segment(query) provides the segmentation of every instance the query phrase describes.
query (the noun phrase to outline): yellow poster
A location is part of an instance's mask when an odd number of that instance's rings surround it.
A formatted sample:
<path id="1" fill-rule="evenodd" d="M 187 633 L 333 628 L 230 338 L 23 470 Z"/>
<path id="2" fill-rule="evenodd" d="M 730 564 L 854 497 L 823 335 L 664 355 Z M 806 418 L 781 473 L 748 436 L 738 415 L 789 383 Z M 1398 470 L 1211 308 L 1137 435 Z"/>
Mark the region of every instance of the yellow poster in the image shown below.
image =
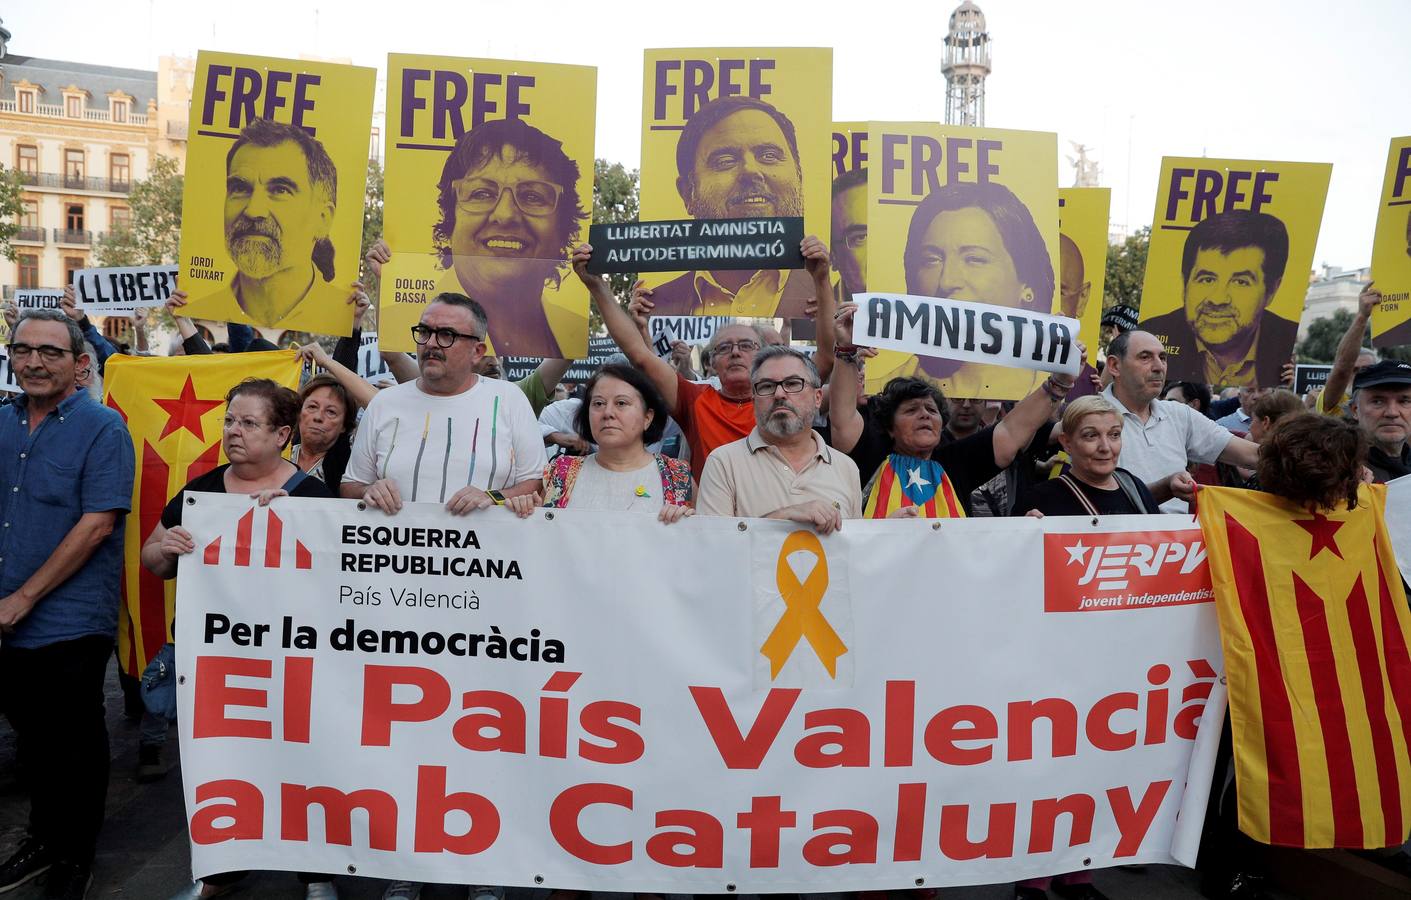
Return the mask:
<path id="1" fill-rule="evenodd" d="M 832 49 L 712 48 L 645 51 L 640 210 L 641 221 L 690 218 L 709 219 L 763 216 L 804 216 L 805 232 L 828 241 L 832 72 Z M 813 293 L 812 279 L 800 269 L 784 271 L 697 271 L 653 276 L 650 282 L 658 315 L 714 314 L 798 318 Z"/>
<path id="2" fill-rule="evenodd" d="M 1373 344 L 1381 348 L 1411 344 L 1411 136 L 1394 138 L 1391 142 L 1380 200 L 1372 254 L 1371 271 L 1373 282 L 1382 295 L 1382 302 L 1372 313 Z"/>
<path id="3" fill-rule="evenodd" d="M 190 316 L 324 334 L 350 335 L 353 310 L 348 301 L 359 271 L 375 70 L 339 64 L 201 52 L 197 60 L 184 184 L 179 285 L 188 295 Z"/>
<path id="4" fill-rule="evenodd" d="M 970 128 L 924 123 L 870 122 L 868 132 L 868 229 L 872 251 L 868 258 L 868 290 L 982 302 L 1048 313 L 1055 309 L 1058 263 L 1057 137 L 1052 133 Z M 883 351 L 867 363 L 868 390 L 874 390 L 896 375 L 919 375 L 934 380 L 948 397 L 1019 400 L 1045 376 L 1033 371 Z"/>
<path id="5" fill-rule="evenodd" d="M 832 145 L 830 240 L 830 255 L 837 282 L 841 289 L 840 300 L 865 291 L 866 275 L 868 225 L 867 220 L 867 122 L 841 122 L 833 124 Z"/>
<path id="6" fill-rule="evenodd" d="M 1279 384 L 1281 368 L 1292 356 L 1331 172 L 1331 164 L 1165 157 L 1162 165 L 1142 294 L 1141 327 L 1161 339 L 1168 354 L 1168 378 L 1208 383 L 1219 387 Z"/>
<path id="7" fill-rule="evenodd" d="M 1088 187 L 1059 188 L 1059 299 L 1057 313 L 1077 319 L 1081 322 L 1080 339 L 1089 349 L 1090 357 L 1097 352 L 1105 276 L 1110 203 L 1110 189 Z"/>
<path id="8" fill-rule="evenodd" d="M 531 62 L 390 54 L 388 62 L 384 236 L 393 254 L 381 277 L 379 338 L 384 349 L 413 350 L 410 332 L 429 300 L 442 291 L 464 294 L 478 302 L 486 311 L 493 354 L 572 359 L 587 354 L 588 295 L 568 264 L 574 247 L 586 240 L 593 191 L 596 85 L 596 68 Z"/>

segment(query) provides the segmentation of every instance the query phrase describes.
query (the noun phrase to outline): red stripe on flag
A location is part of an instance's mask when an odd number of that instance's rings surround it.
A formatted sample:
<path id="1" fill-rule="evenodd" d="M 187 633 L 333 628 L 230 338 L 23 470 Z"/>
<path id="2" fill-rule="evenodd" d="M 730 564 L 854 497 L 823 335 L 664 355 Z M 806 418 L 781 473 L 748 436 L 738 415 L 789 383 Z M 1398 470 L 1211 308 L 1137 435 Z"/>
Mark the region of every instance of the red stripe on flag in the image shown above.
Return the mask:
<path id="1" fill-rule="evenodd" d="M 214 566 L 219 564 L 219 560 L 221 544 L 221 537 L 218 536 L 208 544 L 204 551 L 203 561 L 206 565 L 210 565 Z"/>
<path id="2" fill-rule="evenodd" d="M 1395 747 L 1386 711 L 1382 671 L 1369 602 L 1360 576 L 1348 596 L 1346 605 L 1354 648 L 1369 719 L 1378 785 L 1387 839 L 1391 841 L 1398 835 L 1405 835 L 1406 831 L 1402 823 L 1399 780 Z"/>
<path id="3" fill-rule="evenodd" d="M 301 569 L 311 569 L 311 554 L 307 547 L 300 541 L 295 540 L 296 560 L 296 568 Z"/>
<path id="4" fill-rule="evenodd" d="M 1394 603 L 1379 553 L 1377 558 L 1383 657 L 1386 661 L 1387 680 L 1390 686 L 1390 691 L 1400 719 L 1406 746 L 1411 747 L 1411 659 Z"/>
<path id="5" fill-rule="evenodd" d="M 136 670 L 131 673 L 139 676 L 168 638 L 165 581 L 138 564 L 138 598 L 134 631 L 141 634 L 142 651 Z M 170 467 L 150 442 L 144 440 L 138 487 L 138 506 L 139 548 L 160 523 L 161 516 L 167 502 Z"/>
<path id="6" fill-rule="evenodd" d="M 1262 559 L 1256 539 L 1228 512 L 1224 520 L 1242 618 L 1249 632 L 1254 651 L 1268 780 L 1268 815 L 1271 843 L 1284 846 L 1303 846 L 1305 842 L 1301 776 L 1289 697 L 1282 673 L 1270 610 Z"/>
<path id="7" fill-rule="evenodd" d="M 238 521 L 234 562 L 235 566 L 246 566 L 250 564 L 253 516 L 254 510 L 250 509 Z"/>
<path id="8" fill-rule="evenodd" d="M 892 489 L 895 479 L 895 474 L 890 458 L 883 463 L 882 471 L 879 476 L 879 483 L 876 489 L 877 500 L 873 510 L 872 517 L 882 519 L 886 518 L 890 510 L 889 503 Z"/>
<path id="9" fill-rule="evenodd" d="M 948 477 L 942 474 L 940 489 L 941 490 L 949 510 L 949 516 L 954 518 L 961 517 L 961 509 L 952 485 Z"/>
<path id="10" fill-rule="evenodd" d="M 266 568 L 278 568 L 280 564 L 282 539 L 282 522 L 272 508 L 267 510 L 267 517 L 265 559 L 264 564 Z"/>
<path id="11" fill-rule="evenodd" d="M 1362 817 L 1346 709 L 1343 703 L 1324 600 L 1295 573 L 1293 579 L 1295 598 L 1323 741 L 1323 749 L 1328 773 L 1333 817 L 1334 845 L 1340 847 L 1363 847 Z"/>
<path id="12" fill-rule="evenodd" d="M 188 482 L 211 471 L 218 465 L 221 446 L 218 440 L 196 457 L 188 467 L 186 473 L 186 478 Z"/>

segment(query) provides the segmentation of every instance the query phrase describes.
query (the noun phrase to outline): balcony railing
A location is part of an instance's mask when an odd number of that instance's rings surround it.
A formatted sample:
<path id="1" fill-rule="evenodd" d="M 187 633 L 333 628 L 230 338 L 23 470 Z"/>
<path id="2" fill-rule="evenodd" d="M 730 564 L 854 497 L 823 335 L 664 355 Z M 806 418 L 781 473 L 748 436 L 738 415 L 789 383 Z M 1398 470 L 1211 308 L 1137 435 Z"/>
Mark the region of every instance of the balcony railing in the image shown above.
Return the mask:
<path id="1" fill-rule="evenodd" d="M 24 112 L 23 114 L 49 118 L 80 118 L 85 121 L 110 122 L 139 126 L 145 126 L 149 120 L 147 115 L 129 111 L 125 121 L 113 119 L 111 111 L 107 110 L 82 108 L 80 117 L 67 116 L 64 105 L 35 103 L 32 111 Z M 0 100 L 0 112 L 20 112 L 17 101 L 13 99 Z"/>
<path id="2" fill-rule="evenodd" d="M 82 246 L 91 246 L 94 236 L 93 232 L 85 230 L 75 230 L 54 228 L 53 233 L 53 238 L 56 244 L 62 244 Z"/>
<path id="3" fill-rule="evenodd" d="M 20 227 L 13 240 L 24 242 L 44 243 L 46 238 L 46 230 L 41 227 Z"/>
<path id="4" fill-rule="evenodd" d="M 124 194 L 130 193 L 132 185 L 130 180 L 119 180 L 98 176 L 80 176 L 67 174 L 26 172 L 20 171 L 19 177 L 22 184 L 36 187 Z"/>

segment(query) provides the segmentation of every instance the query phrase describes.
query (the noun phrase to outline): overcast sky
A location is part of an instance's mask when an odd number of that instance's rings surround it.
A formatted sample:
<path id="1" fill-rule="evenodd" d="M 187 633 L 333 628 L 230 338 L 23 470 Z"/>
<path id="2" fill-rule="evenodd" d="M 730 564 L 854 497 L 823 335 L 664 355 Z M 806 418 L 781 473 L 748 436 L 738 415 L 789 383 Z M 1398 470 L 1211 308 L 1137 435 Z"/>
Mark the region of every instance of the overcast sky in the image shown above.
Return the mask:
<path id="1" fill-rule="evenodd" d="M 983 0 L 993 44 L 994 70 L 987 82 L 987 126 L 1058 132 L 1061 185 L 1072 184 L 1072 170 L 1062 161 L 1071 141 L 1087 144 L 1102 167 L 1101 184 L 1113 188 L 1112 221 L 1136 227 L 1151 222 L 1162 155 L 1331 162 L 1335 166 L 1314 265 L 1366 266 L 1389 139 L 1411 132 L 1411 0 L 1183 0 L 1179 2 Z M 639 162 L 642 50 L 649 47 L 732 46 L 832 46 L 834 120 L 939 120 L 943 115 L 942 43 L 952 2 L 763 3 L 758 0 L 709 0 L 705 3 L 526 0 L 493 3 L 398 0 L 380 6 L 300 0 L 69 0 L 58 13 L 54 3 L 14 4 L 3 12 L 15 54 L 153 69 L 161 54 L 191 55 L 201 48 L 273 56 L 346 57 L 384 72 L 388 51 L 574 63 L 598 67 L 597 155 L 635 167 Z M 839 9 L 855 10 L 847 21 L 829 17 Z"/>

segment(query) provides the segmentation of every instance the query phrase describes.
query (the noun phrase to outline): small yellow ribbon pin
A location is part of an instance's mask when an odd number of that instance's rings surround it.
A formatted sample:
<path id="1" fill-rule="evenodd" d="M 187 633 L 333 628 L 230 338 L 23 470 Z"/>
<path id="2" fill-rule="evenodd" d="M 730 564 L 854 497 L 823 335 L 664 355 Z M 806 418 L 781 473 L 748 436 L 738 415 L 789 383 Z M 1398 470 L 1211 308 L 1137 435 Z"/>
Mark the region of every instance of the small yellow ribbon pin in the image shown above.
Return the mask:
<path id="1" fill-rule="evenodd" d="M 829 584 L 826 554 L 816 535 L 812 531 L 798 530 L 787 536 L 780 550 L 776 568 L 776 582 L 787 608 L 759 651 L 771 661 L 771 678 L 777 678 L 801 638 L 806 638 L 831 677 L 836 678 L 836 662 L 838 657 L 847 652 L 847 648 L 820 610 L 820 605 Z M 787 561 L 791 554 L 800 551 L 811 553 L 817 562 L 804 581 L 800 582 Z"/>

